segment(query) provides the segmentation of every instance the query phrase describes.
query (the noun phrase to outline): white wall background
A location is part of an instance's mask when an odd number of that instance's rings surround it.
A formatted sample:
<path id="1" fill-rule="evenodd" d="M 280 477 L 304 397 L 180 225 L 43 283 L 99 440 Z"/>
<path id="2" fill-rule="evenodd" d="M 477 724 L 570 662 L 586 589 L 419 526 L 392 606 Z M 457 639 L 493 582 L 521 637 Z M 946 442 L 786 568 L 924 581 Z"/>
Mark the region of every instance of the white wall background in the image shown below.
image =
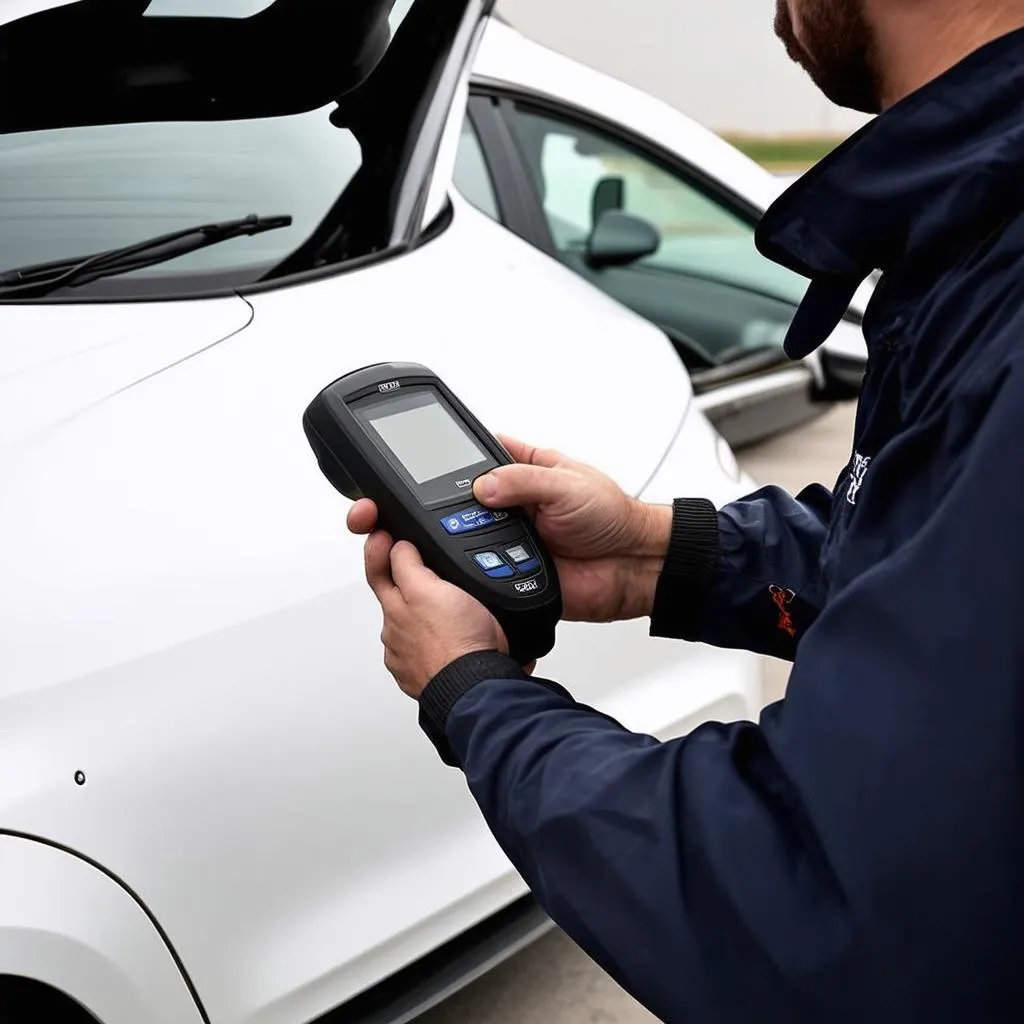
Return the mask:
<path id="1" fill-rule="evenodd" d="M 499 0 L 499 10 L 507 20 L 535 40 L 654 94 L 715 130 L 768 134 L 845 134 L 866 122 L 864 116 L 828 104 L 798 67 L 791 63 L 772 31 L 774 0 L 516 0 Z"/>

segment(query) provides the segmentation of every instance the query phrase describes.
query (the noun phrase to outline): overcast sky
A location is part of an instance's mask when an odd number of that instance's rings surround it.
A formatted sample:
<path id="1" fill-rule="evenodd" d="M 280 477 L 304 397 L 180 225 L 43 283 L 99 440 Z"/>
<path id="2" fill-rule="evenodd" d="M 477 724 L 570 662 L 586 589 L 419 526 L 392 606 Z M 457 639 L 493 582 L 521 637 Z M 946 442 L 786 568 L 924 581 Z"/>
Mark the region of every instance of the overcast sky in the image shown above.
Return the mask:
<path id="1" fill-rule="evenodd" d="M 499 0 L 499 9 L 509 21 L 537 40 L 655 94 L 714 129 L 766 133 L 845 133 L 865 122 L 863 116 L 836 108 L 824 100 L 801 71 L 789 61 L 771 30 L 775 0 Z"/>

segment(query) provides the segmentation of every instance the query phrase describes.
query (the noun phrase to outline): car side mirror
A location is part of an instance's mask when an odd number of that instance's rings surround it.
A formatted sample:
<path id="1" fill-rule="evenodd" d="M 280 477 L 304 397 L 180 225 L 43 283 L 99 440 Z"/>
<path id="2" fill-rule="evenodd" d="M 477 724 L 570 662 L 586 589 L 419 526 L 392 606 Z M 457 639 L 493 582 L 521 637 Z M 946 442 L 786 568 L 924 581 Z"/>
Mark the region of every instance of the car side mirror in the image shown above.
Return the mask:
<path id="1" fill-rule="evenodd" d="M 591 224 L 596 225 L 603 214 L 609 210 L 622 210 L 625 204 L 625 180 L 621 177 L 606 176 L 600 179 L 595 186 L 592 198 L 591 211 Z"/>
<path id="2" fill-rule="evenodd" d="M 647 221 L 616 209 L 607 209 L 597 220 L 586 245 L 585 258 L 588 265 L 594 269 L 626 266 L 657 251 L 661 243 L 661 237 L 657 229 Z"/>

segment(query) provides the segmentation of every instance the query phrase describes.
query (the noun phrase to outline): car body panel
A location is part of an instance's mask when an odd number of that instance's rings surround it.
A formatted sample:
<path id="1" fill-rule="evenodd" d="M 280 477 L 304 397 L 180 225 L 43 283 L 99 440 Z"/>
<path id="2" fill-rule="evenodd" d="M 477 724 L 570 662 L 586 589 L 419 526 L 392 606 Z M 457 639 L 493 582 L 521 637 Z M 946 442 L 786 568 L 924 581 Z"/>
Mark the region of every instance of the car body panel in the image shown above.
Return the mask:
<path id="1" fill-rule="evenodd" d="M 153 307 L 143 304 L 71 305 L 7 305 L 0 313 L 3 326 L 0 378 L 0 449 L 29 441 L 33 435 L 48 430 L 140 381 L 194 355 L 242 330 L 251 321 L 252 309 L 242 298 L 233 296 L 186 303 L 164 303 L 155 316 Z"/>
<path id="2" fill-rule="evenodd" d="M 102 378 L 86 402 L 63 385 L 45 418 L 0 450 L 0 708 L 9 736 L 0 750 L 0 819 L 5 827 L 59 843 L 100 863 L 139 895 L 179 952 L 213 1021 L 299 1024 L 341 1003 L 518 898 L 525 888 L 481 822 L 459 774 L 443 767 L 415 727 L 415 708 L 398 691 L 381 665 L 378 610 L 362 578 L 360 543 L 343 528 L 347 504 L 323 481 L 300 428 L 303 407 L 329 380 L 370 361 L 413 360 L 430 364 L 490 426 L 560 447 L 602 467 L 629 490 L 668 500 L 675 490 L 728 501 L 748 483 L 723 472 L 710 426 L 690 399 L 689 380 L 664 335 L 456 198 L 449 229 L 406 256 L 301 285 L 253 294 L 247 327 L 247 304 L 227 299 L 215 330 L 191 322 L 218 308 L 208 301 L 133 306 L 135 341 L 165 320 L 182 341 L 114 376 L 104 361 L 103 318 L 113 344 L 125 346 L 127 316 L 119 306 L 40 308 L 40 332 L 72 333 L 74 316 L 95 317 L 80 359 L 84 378 Z M 756 710 L 757 669 L 750 657 L 650 641 L 641 623 L 596 629 L 563 624 L 558 650 L 543 667 L 633 727 L 670 736 L 711 714 L 750 715 Z M 31 365 L 32 389 L 42 393 L 66 371 L 57 357 Z M 28 316 L 29 307 L 3 307 L 0 335 L 14 312 Z M 67 783 L 79 768 L 90 780 L 83 792 Z"/>
<path id="3" fill-rule="evenodd" d="M 133 895 L 107 874 L 71 853 L 24 836 L 0 834 L 0 960 L 4 974 L 31 979 L 52 986 L 57 978 L 83 1008 L 105 1024 L 207 1024 L 169 947 Z M 64 787 L 80 801 L 89 800 L 88 785 L 77 787 L 70 774 L 64 776 Z M 12 1008 L 4 1005 L 5 1021 Z"/>

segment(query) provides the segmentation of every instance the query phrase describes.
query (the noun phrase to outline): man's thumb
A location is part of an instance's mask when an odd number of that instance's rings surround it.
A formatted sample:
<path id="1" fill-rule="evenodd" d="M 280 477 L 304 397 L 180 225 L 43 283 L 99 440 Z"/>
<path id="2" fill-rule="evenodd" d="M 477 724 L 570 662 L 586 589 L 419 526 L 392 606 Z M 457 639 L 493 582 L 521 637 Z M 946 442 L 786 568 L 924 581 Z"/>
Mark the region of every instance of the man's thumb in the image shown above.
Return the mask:
<path id="1" fill-rule="evenodd" d="M 495 508 L 549 504 L 564 495 L 564 484 L 557 470 L 540 466 L 521 464 L 514 464 L 498 468 L 478 478 L 474 484 L 474 494 L 481 503 Z"/>
<path id="2" fill-rule="evenodd" d="M 411 543 L 403 541 L 394 545 L 390 555 L 391 575 L 394 582 L 400 591 L 408 592 L 415 588 L 416 584 L 426 578 L 437 579 L 432 572 L 425 567 L 419 552 Z"/>

